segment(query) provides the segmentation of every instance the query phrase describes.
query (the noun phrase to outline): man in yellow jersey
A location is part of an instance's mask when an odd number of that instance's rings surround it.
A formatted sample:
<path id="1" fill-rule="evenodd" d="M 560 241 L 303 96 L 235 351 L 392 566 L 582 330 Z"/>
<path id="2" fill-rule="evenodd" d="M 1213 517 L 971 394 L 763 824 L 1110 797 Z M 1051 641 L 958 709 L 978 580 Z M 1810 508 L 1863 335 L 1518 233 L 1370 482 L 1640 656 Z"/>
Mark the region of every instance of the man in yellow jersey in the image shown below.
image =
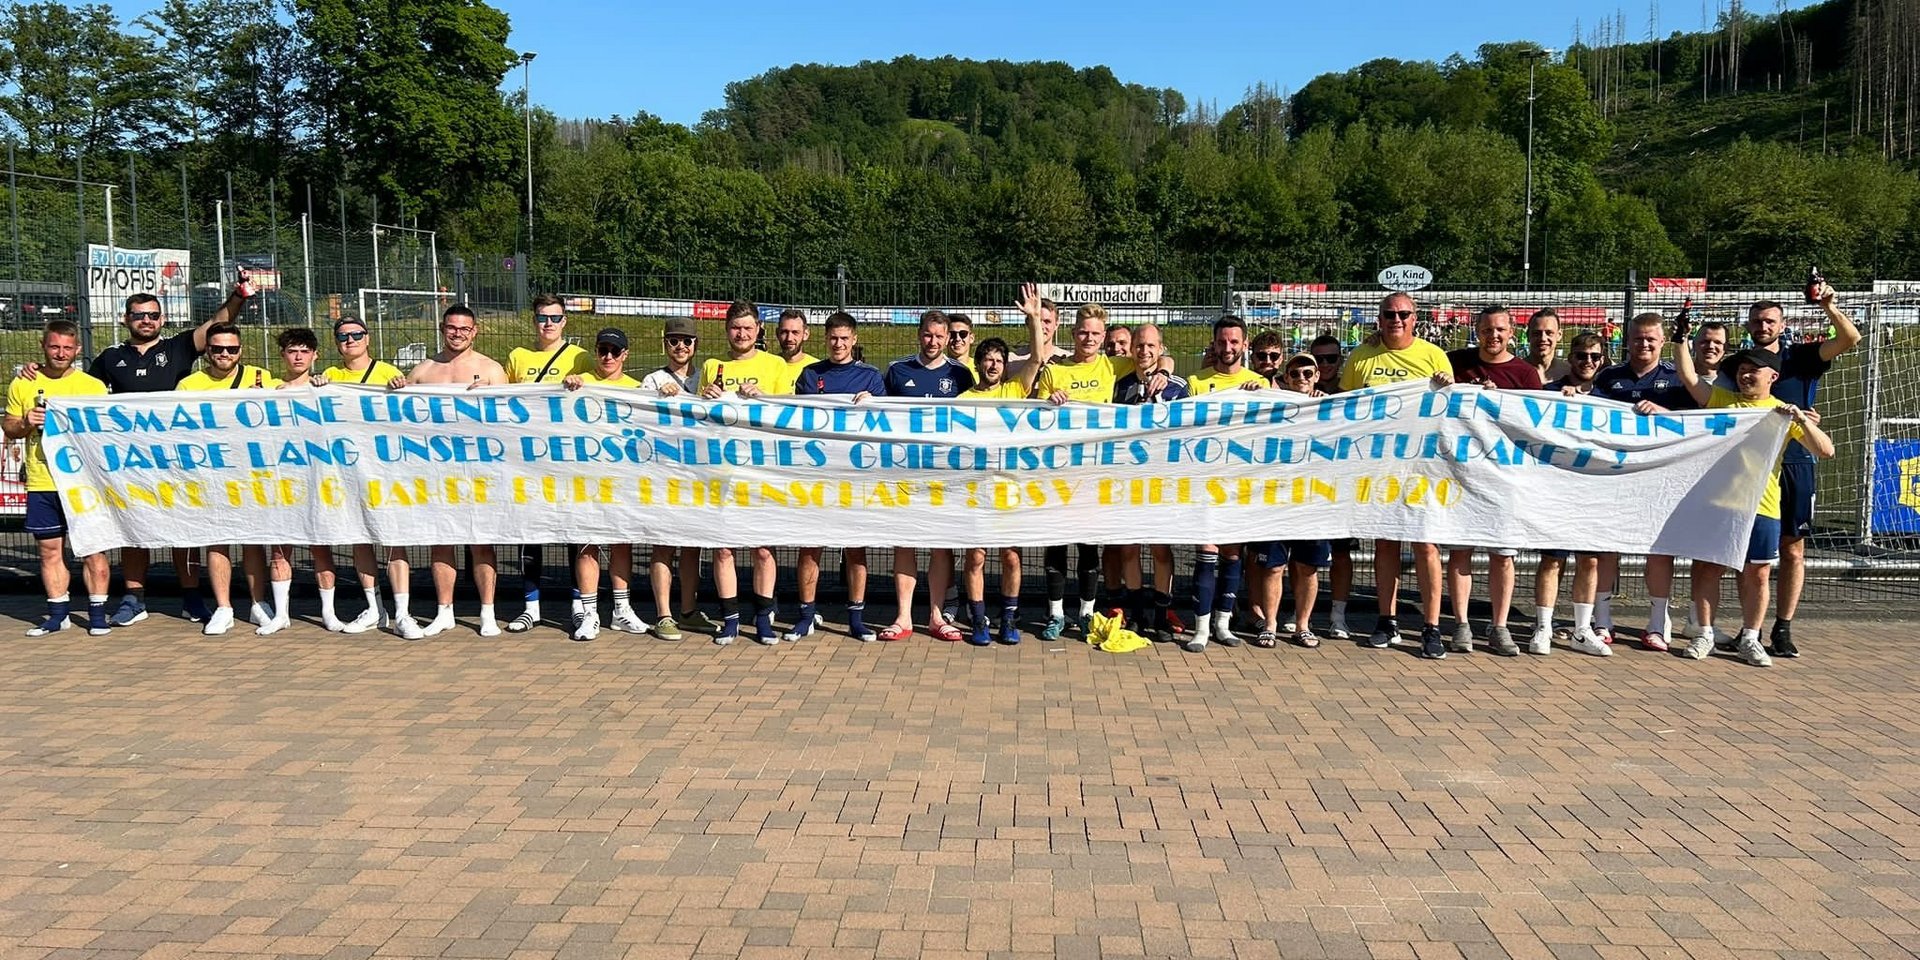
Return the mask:
<path id="1" fill-rule="evenodd" d="M 241 335 L 237 326 L 230 322 L 222 322 L 207 329 L 204 367 L 181 380 L 176 389 L 184 391 L 206 391 L 244 389 L 272 389 L 281 382 L 262 368 L 243 363 Z M 207 573 L 216 606 L 203 627 L 204 635 L 223 635 L 231 629 L 235 620 L 231 602 L 232 563 L 229 544 L 207 546 Z M 259 545 L 243 545 L 243 565 L 253 603 L 251 617 L 261 635 L 273 633 L 282 627 L 265 607 L 262 588 L 267 575 L 265 550 Z"/>
<path id="2" fill-rule="evenodd" d="M 319 340 L 310 327 L 284 329 L 275 339 L 288 376 L 277 385 L 279 389 L 314 386 L 317 378 L 314 368 Z M 257 634 L 268 635 L 285 628 L 291 624 L 290 597 L 292 574 L 291 553 L 293 544 L 276 543 L 268 546 L 268 571 L 272 600 L 268 621 L 260 625 Z M 317 584 L 322 586 L 323 624 L 329 631 L 338 632 L 344 626 L 333 613 L 333 574 L 330 555 L 324 569 L 319 558 L 324 546 L 313 551 Z"/>
<path id="3" fill-rule="evenodd" d="M 506 367 L 509 383 L 557 384 L 569 377 L 584 374 L 592 368 L 592 359 L 585 350 L 565 339 L 567 319 L 563 300 L 553 294 L 543 293 L 532 299 L 536 339 L 532 347 L 515 347 L 510 352 Z M 506 625 L 508 632 L 525 632 L 541 622 L 541 594 L 546 544 L 522 544 L 519 549 L 520 567 L 525 605 L 522 612 Z M 579 605 L 575 597 L 573 616 L 578 619 Z"/>
<path id="4" fill-rule="evenodd" d="M 1230 627 L 1243 577 L 1243 562 L 1240 544 L 1203 544 L 1197 550 L 1193 575 L 1195 618 L 1192 634 L 1182 647 L 1189 652 L 1203 652 L 1210 640 L 1235 648 L 1242 642 Z M 1225 390 L 1255 390 L 1269 387 L 1269 379 L 1246 366 L 1247 331 L 1243 320 L 1227 314 L 1214 322 L 1209 352 L 1215 363 L 1188 380 L 1189 395 L 1200 396 Z"/>
<path id="5" fill-rule="evenodd" d="M 804 369 L 820 359 L 805 352 L 805 346 L 810 337 L 810 332 L 805 311 L 795 308 L 788 308 L 782 311 L 776 324 L 775 337 L 780 357 L 787 365 L 789 388 L 786 393 L 795 392 L 792 386 Z"/>
<path id="6" fill-rule="evenodd" d="M 960 313 L 948 313 L 949 339 L 947 350 L 949 359 L 968 369 L 978 383 L 979 376 L 974 352 L 975 338 L 972 319 L 967 315 Z"/>
<path id="7" fill-rule="evenodd" d="M 416 366 L 411 373 L 389 382 L 390 389 L 403 389 L 412 384 L 458 384 L 470 388 L 508 383 L 507 372 L 498 362 L 475 350 L 479 321 L 469 306 L 458 302 L 444 310 L 440 331 L 445 349 Z M 390 554 L 389 577 L 395 589 L 394 629 L 403 639 L 416 640 L 446 631 L 455 625 L 453 599 L 457 574 L 452 544 L 431 547 L 432 576 L 438 605 L 434 619 L 423 627 L 414 621 L 407 606 L 410 571 L 404 550 L 395 550 Z M 493 544 L 471 544 L 473 562 L 472 574 L 480 600 L 479 636 L 498 636 L 501 631 L 493 611 L 498 572 L 496 550 Z"/>
<path id="8" fill-rule="evenodd" d="M 794 379 L 785 360 L 756 347 L 762 331 L 756 304 L 741 299 L 730 304 L 725 321 L 729 355 L 724 358 L 709 358 L 702 363 L 699 384 L 700 395 L 707 399 L 717 399 L 730 392 L 743 399 L 789 394 Z M 761 546 L 752 548 L 752 583 L 756 622 L 756 642 L 771 646 L 780 640 L 774 628 L 776 570 L 771 549 Z M 715 644 L 726 645 L 738 637 L 740 621 L 738 576 L 733 547 L 717 546 L 713 563 L 714 579 L 723 614 L 721 628 L 713 637 Z"/>
<path id="9" fill-rule="evenodd" d="M 1353 351 L 1346 361 L 1340 379 L 1341 391 L 1428 380 L 1439 387 L 1451 383 L 1451 361 L 1438 346 L 1414 336 L 1413 329 L 1417 306 L 1411 295 L 1396 291 L 1383 298 L 1379 308 L 1377 337 Z M 1442 572 L 1438 547 L 1429 543 L 1412 544 L 1423 620 L 1421 657 L 1429 659 L 1444 659 L 1447 651 L 1439 627 Z M 1395 616 L 1401 569 L 1399 540 L 1377 540 L 1375 548 L 1375 580 L 1380 611 L 1374 632 L 1364 643 L 1371 648 L 1382 649 L 1390 646 L 1399 636 Z"/>
<path id="10" fill-rule="evenodd" d="M 47 603 L 48 619 L 26 632 L 30 638 L 65 630 L 70 626 L 70 573 L 65 561 L 66 519 L 42 446 L 48 397 L 104 396 L 109 392 L 105 383 L 78 370 L 73 363 L 78 353 L 79 327 L 71 320 L 55 319 L 46 326 L 41 341 L 43 360 L 34 379 L 15 378 L 8 388 L 3 431 L 7 440 L 25 440 L 24 481 L 27 493 L 25 530 L 35 538 Z M 89 634 L 103 637 L 112 631 L 107 610 L 110 569 L 105 552 L 80 557 L 88 598 Z"/>
<path id="11" fill-rule="evenodd" d="M 356 575 L 366 601 L 366 609 L 354 620 L 336 625 L 337 617 L 330 619 L 336 581 L 331 547 L 319 545 L 311 547 L 322 603 L 323 623 L 328 630 L 357 634 L 385 625 L 387 621 L 378 590 L 378 564 L 372 544 L 355 544 L 352 549 Z M 334 323 L 333 334 L 341 360 L 312 380 L 317 387 L 331 383 L 384 385 L 403 375 L 395 366 L 371 356 L 369 334 L 365 322 L 347 315 Z M 406 589 L 404 584 L 395 584 L 401 591 Z"/>
<path id="12" fill-rule="evenodd" d="M 577 390 L 585 386 L 638 388 L 640 383 L 624 372 L 629 355 L 629 342 L 623 330 L 610 327 L 599 331 L 595 336 L 594 366 L 585 373 L 570 375 L 563 380 L 564 389 Z M 569 635 L 576 641 L 591 641 L 601 630 L 598 607 L 598 591 L 601 549 L 599 545 L 588 543 L 574 548 L 573 568 L 579 604 Z M 630 590 L 633 546 L 629 541 L 611 545 L 609 571 L 614 601 L 611 622 L 614 629 L 633 634 L 645 634 L 650 628 L 631 607 Z"/>

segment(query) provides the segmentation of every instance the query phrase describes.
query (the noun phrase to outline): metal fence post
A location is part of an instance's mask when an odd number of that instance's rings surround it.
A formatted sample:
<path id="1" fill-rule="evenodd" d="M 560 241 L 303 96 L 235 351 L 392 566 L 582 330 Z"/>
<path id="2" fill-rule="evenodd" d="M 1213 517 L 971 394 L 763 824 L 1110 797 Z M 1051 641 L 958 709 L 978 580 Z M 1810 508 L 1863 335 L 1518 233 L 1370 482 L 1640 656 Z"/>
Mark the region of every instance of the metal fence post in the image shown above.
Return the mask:
<path id="1" fill-rule="evenodd" d="M 1629 269 L 1624 290 L 1623 303 L 1623 313 L 1621 321 L 1623 327 L 1629 322 L 1634 314 L 1637 279 L 1637 270 Z"/>
<path id="2" fill-rule="evenodd" d="M 837 263 L 836 268 L 835 285 L 836 289 L 837 307 L 844 312 L 848 304 L 847 289 L 847 269 L 845 263 Z"/>
<path id="3" fill-rule="evenodd" d="M 1875 545 L 1871 526 L 1874 482 L 1874 472 L 1877 468 L 1875 447 L 1879 436 L 1880 419 L 1879 406 L 1882 354 L 1880 320 L 1882 315 L 1880 303 L 1869 304 L 1865 320 L 1864 335 L 1867 341 L 1865 398 L 1866 408 L 1863 419 L 1864 437 L 1861 474 L 1861 484 L 1865 491 L 1859 509 L 1859 526 L 1858 535 L 1862 544 L 1868 546 Z"/>
<path id="4" fill-rule="evenodd" d="M 1226 280 L 1226 287 L 1222 303 L 1222 314 L 1232 314 L 1232 302 L 1235 283 L 1235 267 L 1230 264 L 1227 269 Z"/>

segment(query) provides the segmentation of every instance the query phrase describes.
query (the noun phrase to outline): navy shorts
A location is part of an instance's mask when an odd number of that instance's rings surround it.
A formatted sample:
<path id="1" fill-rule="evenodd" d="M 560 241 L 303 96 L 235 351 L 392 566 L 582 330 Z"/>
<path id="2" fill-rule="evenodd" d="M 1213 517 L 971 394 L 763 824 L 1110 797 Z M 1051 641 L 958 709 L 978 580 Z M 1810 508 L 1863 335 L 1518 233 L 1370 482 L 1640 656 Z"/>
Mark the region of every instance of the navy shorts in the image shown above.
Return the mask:
<path id="1" fill-rule="evenodd" d="M 1332 554 L 1332 541 L 1322 540 L 1309 540 L 1287 541 L 1286 546 L 1293 562 L 1323 569 L 1330 565 Z"/>
<path id="2" fill-rule="evenodd" d="M 1779 519 L 1764 517 L 1756 517 L 1750 536 L 1746 557 L 1747 564 L 1772 564 L 1778 560 L 1781 523 Z"/>
<path id="3" fill-rule="evenodd" d="M 1564 562 L 1572 557 L 1574 551 L 1566 550 L 1543 549 L 1539 551 L 1540 558 L 1553 558 Z"/>
<path id="4" fill-rule="evenodd" d="M 1287 542 L 1277 541 L 1252 542 L 1246 545 L 1246 551 L 1253 561 L 1263 567 L 1270 569 L 1284 567 L 1288 562 L 1288 549 Z"/>
<path id="5" fill-rule="evenodd" d="M 55 491 L 34 491 L 27 494 L 24 529 L 39 541 L 64 537 L 67 532 L 63 508 Z"/>
<path id="6" fill-rule="evenodd" d="M 1801 461 L 1783 463 L 1780 479 L 1781 509 L 1780 528 L 1783 536 L 1804 537 L 1810 534 L 1814 517 L 1815 495 L 1815 463 Z"/>

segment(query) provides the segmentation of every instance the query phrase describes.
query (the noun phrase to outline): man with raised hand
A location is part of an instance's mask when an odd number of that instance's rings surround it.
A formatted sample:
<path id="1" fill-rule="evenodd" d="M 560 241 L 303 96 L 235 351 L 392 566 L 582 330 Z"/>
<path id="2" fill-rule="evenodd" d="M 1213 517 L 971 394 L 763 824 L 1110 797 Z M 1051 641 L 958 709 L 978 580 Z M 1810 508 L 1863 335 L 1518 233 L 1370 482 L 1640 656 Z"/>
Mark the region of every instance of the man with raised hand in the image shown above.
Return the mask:
<path id="1" fill-rule="evenodd" d="M 1673 362 L 1662 358 L 1668 344 L 1663 315 L 1649 311 L 1634 316 L 1627 328 L 1626 361 L 1607 367 L 1596 377 L 1592 395 L 1638 406 L 1644 400 L 1669 411 L 1698 408 Z M 1579 652 L 1600 656 L 1610 655 L 1613 636 L 1611 613 L 1612 590 L 1618 574 L 1619 554 L 1602 554 L 1599 558 L 1596 599 L 1590 606 L 1575 596 L 1572 647 Z M 1645 581 L 1651 609 L 1641 645 L 1656 652 L 1668 650 L 1669 612 L 1674 558 L 1648 554 L 1645 559 Z"/>
<path id="2" fill-rule="evenodd" d="M 1510 350 L 1514 332 L 1510 310 L 1503 306 L 1493 304 L 1481 310 L 1475 318 L 1476 346 L 1448 352 L 1454 382 L 1474 384 L 1490 390 L 1542 390 L 1543 382 L 1535 362 L 1517 357 Z M 1489 558 L 1488 582 L 1491 618 L 1486 639 L 1490 651 L 1501 656 L 1517 656 L 1520 651 L 1508 627 L 1515 582 L 1515 558 L 1518 552 L 1515 548 L 1486 547 Z M 1447 577 L 1456 623 L 1448 648 L 1451 652 L 1472 653 L 1473 641 L 1470 616 L 1473 546 L 1451 546 L 1447 558 Z M 1553 338 L 1557 341 L 1557 325 Z"/>
<path id="3" fill-rule="evenodd" d="M 1782 306 L 1772 301 L 1758 301 L 1749 308 L 1746 328 L 1754 347 L 1777 355 L 1781 366 L 1771 388 L 1771 395 L 1786 404 L 1807 412 L 1815 407 L 1819 382 L 1837 358 L 1862 341 L 1862 335 L 1849 316 L 1836 305 L 1834 288 L 1822 281 L 1815 295 L 1834 336 L 1821 340 L 1786 344 L 1783 339 L 1785 328 Z M 1791 623 L 1800 601 L 1805 579 L 1805 538 L 1811 533 L 1815 501 L 1815 455 L 1800 441 L 1788 442 L 1781 472 L 1781 523 L 1777 613 L 1769 637 L 1774 654 L 1792 659 L 1800 655 L 1791 635 Z"/>
<path id="4" fill-rule="evenodd" d="M 729 355 L 724 358 L 709 358 L 702 363 L 698 390 L 704 399 L 718 399 L 730 392 L 747 401 L 762 396 L 791 394 L 793 378 L 784 359 L 757 348 L 762 332 L 757 305 L 740 299 L 729 306 L 725 321 Z M 780 638 L 773 625 L 775 610 L 774 592 L 777 573 L 771 549 L 762 545 L 752 548 L 752 597 L 755 615 L 756 641 L 764 646 L 778 643 Z M 713 635 L 713 643 L 726 646 L 739 636 L 738 574 L 733 547 L 716 547 L 713 564 L 714 578 L 724 617 L 719 631 Z"/>
<path id="5" fill-rule="evenodd" d="M 1242 581 L 1243 565 L 1240 544 L 1202 544 L 1198 549 L 1192 576 L 1196 617 L 1192 637 L 1183 645 L 1190 653 L 1203 651 L 1210 639 L 1231 647 L 1240 646 L 1240 639 L 1230 626 Z M 1228 315 L 1220 318 L 1213 323 L 1211 348 L 1214 364 L 1188 381 L 1191 396 L 1200 396 L 1223 390 L 1268 389 L 1270 380 L 1244 365 L 1247 344 L 1245 323 L 1239 317 Z M 1280 551 L 1268 551 L 1278 557 Z"/>
<path id="6" fill-rule="evenodd" d="M 239 329 L 228 321 L 208 328 L 206 336 L 205 369 L 193 372 L 179 382 L 177 389 L 184 391 L 205 391 L 247 389 L 272 389 L 281 383 L 262 368 L 242 363 L 242 343 Z M 216 606 L 202 628 L 205 635 L 223 635 L 233 626 L 234 618 L 231 602 L 232 565 L 229 544 L 207 546 L 207 571 Z M 260 635 L 269 635 L 287 626 L 264 606 L 264 587 L 268 572 L 265 549 L 257 545 L 243 545 L 243 562 L 252 600 L 251 619 Z M 274 592 L 283 610 L 288 584 L 274 583 Z"/>
<path id="7" fill-rule="evenodd" d="M 582 375 L 592 368 L 592 358 L 584 349 L 565 338 L 567 320 L 564 301 L 555 295 L 543 293 L 533 298 L 535 340 L 530 347 L 515 347 L 510 351 L 506 369 L 509 383 L 559 384 L 569 377 Z M 526 632 L 542 620 L 541 602 L 546 544 L 522 544 L 519 548 L 521 575 L 525 605 L 522 612 L 505 626 L 509 632 Z M 577 602 L 573 614 L 577 620 L 579 611 Z"/>
<path id="8" fill-rule="evenodd" d="M 883 377 L 887 395 L 933 400 L 952 400 L 973 386 L 972 373 L 950 359 L 946 352 L 949 336 L 946 314 L 934 309 L 922 314 L 919 325 L 919 353 L 891 362 Z M 881 641 L 899 641 L 912 635 L 912 605 L 917 586 L 917 550 L 909 546 L 894 547 L 894 577 L 898 607 L 895 621 L 877 634 Z M 941 606 L 953 574 L 952 550 L 938 548 L 929 550 L 928 570 L 929 634 L 944 641 L 960 641 L 966 636 L 958 626 L 946 620 Z"/>
<path id="9" fill-rule="evenodd" d="M 705 631 L 717 631 L 722 627 L 699 610 L 697 603 L 700 548 L 657 544 L 652 547 L 650 582 L 656 605 L 656 619 L 652 628 L 653 635 L 661 640 L 676 641 L 683 639 L 683 626 Z M 646 375 L 640 388 L 667 397 L 698 393 L 698 372 L 692 363 L 698 340 L 696 324 L 689 317 L 672 317 L 663 324 L 662 341 L 665 364 Z M 677 564 L 680 590 L 680 612 L 676 615 L 671 605 L 675 568 Z"/>
<path id="10" fill-rule="evenodd" d="M 333 332 L 341 362 L 324 370 L 313 382 L 317 387 L 332 384 L 364 384 L 385 385 L 403 374 L 395 367 L 370 355 L 368 329 L 362 320 L 347 315 L 334 323 Z M 377 579 L 379 566 L 373 546 L 369 544 L 354 544 L 352 552 L 356 576 L 366 601 L 366 609 L 352 621 L 340 624 L 339 632 L 358 634 L 387 624 L 386 614 L 380 598 Z M 324 612 L 329 606 L 330 591 L 336 582 L 331 546 L 319 545 L 312 547 L 317 580 L 323 567 L 328 573 L 320 588 Z M 330 631 L 336 628 L 323 618 L 323 623 Z"/>
<path id="11" fill-rule="evenodd" d="M 1394 292 L 1384 296 L 1379 306 L 1377 338 L 1355 349 L 1346 361 L 1339 383 L 1343 391 L 1426 380 L 1438 387 L 1452 383 L 1451 364 L 1444 350 L 1413 335 L 1417 304 L 1407 293 Z M 1448 653 L 1439 628 L 1442 567 L 1437 545 L 1429 543 L 1411 544 L 1424 624 L 1421 633 L 1421 657 L 1428 659 L 1444 659 Z M 1375 581 L 1380 610 L 1375 629 L 1364 644 L 1375 649 L 1387 648 L 1399 637 L 1396 616 L 1401 569 L 1399 541 L 1381 539 L 1375 543 Z"/>
<path id="12" fill-rule="evenodd" d="M 1526 361 L 1536 372 L 1540 381 L 1544 383 L 1566 376 L 1570 369 L 1569 361 L 1558 356 L 1558 347 L 1562 338 L 1562 325 L 1560 317 L 1553 308 L 1547 307 L 1534 312 L 1527 320 L 1527 352 Z"/>
<path id="13" fill-rule="evenodd" d="M 1015 305 L 1028 321 L 1029 343 L 1026 352 L 1015 350 L 1009 354 L 1009 380 L 1029 382 L 1036 381 L 1040 370 L 1046 365 L 1070 355 L 1071 351 L 1056 345 L 1055 340 L 1059 317 L 1057 304 L 1049 298 L 1042 297 L 1036 284 L 1028 283 L 1021 286 L 1020 298 Z M 1039 322 L 1037 328 L 1033 322 L 1037 316 Z"/>
<path id="14" fill-rule="evenodd" d="M 25 529 L 36 541 L 48 615 L 46 620 L 26 632 L 31 638 L 65 630 L 71 625 L 70 575 L 65 556 L 67 533 L 66 517 L 42 447 L 48 397 L 104 396 L 109 392 L 105 383 L 77 369 L 79 328 L 72 320 L 56 319 L 47 324 L 41 339 L 42 362 L 32 380 L 17 376 L 8 387 L 4 420 L 5 439 L 26 441 L 22 477 L 26 491 Z M 103 637 L 111 632 L 107 610 L 110 570 L 106 553 L 100 551 L 80 558 L 88 597 L 89 634 Z"/>
<path id="15" fill-rule="evenodd" d="M 1121 545 L 1121 571 L 1124 590 L 1123 605 L 1139 632 L 1159 642 L 1172 642 L 1185 628 L 1172 609 L 1172 587 L 1174 570 L 1173 549 L 1168 543 L 1146 544 L 1145 551 L 1152 560 L 1152 577 L 1150 587 L 1141 563 L 1143 548 L 1140 544 Z M 1113 402 L 1117 404 L 1169 403 L 1189 397 L 1187 380 L 1169 373 L 1142 377 L 1140 371 L 1158 371 L 1166 355 L 1162 332 L 1155 324 L 1144 324 L 1134 331 L 1130 343 L 1135 369 L 1116 381 Z"/>
<path id="16" fill-rule="evenodd" d="M 836 310 L 824 323 L 829 356 L 804 368 L 796 379 L 796 395 L 847 395 L 856 403 L 870 396 L 886 396 L 885 379 L 877 368 L 853 358 L 858 342 L 858 322 L 851 314 Z M 856 547 L 842 550 L 842 565 L 849 601 L 848 609 L 849 635 L 865 643 L 878 639 L 878 634 L 866 626 L 864 618 L 868 567 L 866 548 Z M 800 548 L 797 573 L 800 610 L 794 626 L 782 639 L 795 642 L 813 634 L 819 623 L 816 604 L 822 547 Z"/>
<path id="17" fill-rule="evenodd" d="M 255 290 L 243 277 L 205 323 L 163 339 L 160 334 L 166 325 L 161 302 L 151 293 L 136 293 L 126 298 L 123 321 L 128 333 L 127 341 L 103 349 L 87 369 L 115 394 L 169 391 L 194 372 L 192 368 L 206 347 L 206 333 L 215 323 L 231 321 Z M 128 626 L 146 619 L 145 585 L 150 559 L 148 549 L 128 547 L 121 551 L 122 575 L 127 591 L 110 619 L 111 626 Z M 191 622 L 205 622 L 210 614 L 200 596 L 193 549 L 174 549 L 173 557 L 183 596 L 183 615 Z M 31 379 L 36 365 L 30 363 L 21 376 Z"/>
<path id="18" fill-rule="evenodd" d="M 579 607 L 574 614 L 569 636 L 576 641 L 590 641 L 597 637 L 601 628 L 598 599 L 602 550 L 599 544 L 584 543 L 568 548 L 573 555 L 573 570 Z M 638 388 L 640 383 L 624 372 L 630 351 L 625 331 L 608 326 L 595 335 L 594 365 L 585 373 L 569 375 L 562 382 L 563 389 L 571 391 L 588 386 Z M 612 628 L 626 633 L 645 634 L 651 628 L 631 607 L 630 590 L 633 544 L 625 541 L 611 544 L 608 571 L 613 593 Z"/>
<path id="19" fill-rule="evenodd" d="M 405 375 L 388 382 L 390 389 L 404 389 L 411 385 L 462 385 L 470 388 L 508 383 L 508 374 L 501 364 L 477 351 L 478 321 L 471 308 L 458 302 L 445 309 L 439 330 L 445 347 Z M 454 545 L 439 545 L 429 551 L 438 608 L 434 619 L 423 627 L 414 621 L 408 608 L 410 570 L 404 549 L 394 548 L 389 555 L 389 578 L 395 589 L 395 633 L 412 641 L 444 632 L 455 625 L 453 600 L 457 574 L 454 564 Z M 497 582 L 497 555 L 493 544 L 472 544 L 472 575 L 480 600 L 479 636 L 492 637 L 502 633 L 493 609 Z"/>

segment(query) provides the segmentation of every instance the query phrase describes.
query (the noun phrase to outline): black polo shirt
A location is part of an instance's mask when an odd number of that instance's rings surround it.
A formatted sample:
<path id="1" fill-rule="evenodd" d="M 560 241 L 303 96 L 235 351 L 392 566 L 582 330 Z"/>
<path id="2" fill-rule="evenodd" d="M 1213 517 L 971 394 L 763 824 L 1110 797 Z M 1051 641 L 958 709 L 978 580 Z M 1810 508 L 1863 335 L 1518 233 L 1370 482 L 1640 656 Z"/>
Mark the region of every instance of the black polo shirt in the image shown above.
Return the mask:
<path id="1" fill-rule="evenodd" d="M 144 353 L 124 342 L 107 348 L 100 353 L 86 372 L 106 383 L 111 393 L 128 393 L 170 391 L 176 389 L 180 381 L 192 373 L 199 355 L 194 345 L 194 330 L 188 330 L 160 340 Z"/>

